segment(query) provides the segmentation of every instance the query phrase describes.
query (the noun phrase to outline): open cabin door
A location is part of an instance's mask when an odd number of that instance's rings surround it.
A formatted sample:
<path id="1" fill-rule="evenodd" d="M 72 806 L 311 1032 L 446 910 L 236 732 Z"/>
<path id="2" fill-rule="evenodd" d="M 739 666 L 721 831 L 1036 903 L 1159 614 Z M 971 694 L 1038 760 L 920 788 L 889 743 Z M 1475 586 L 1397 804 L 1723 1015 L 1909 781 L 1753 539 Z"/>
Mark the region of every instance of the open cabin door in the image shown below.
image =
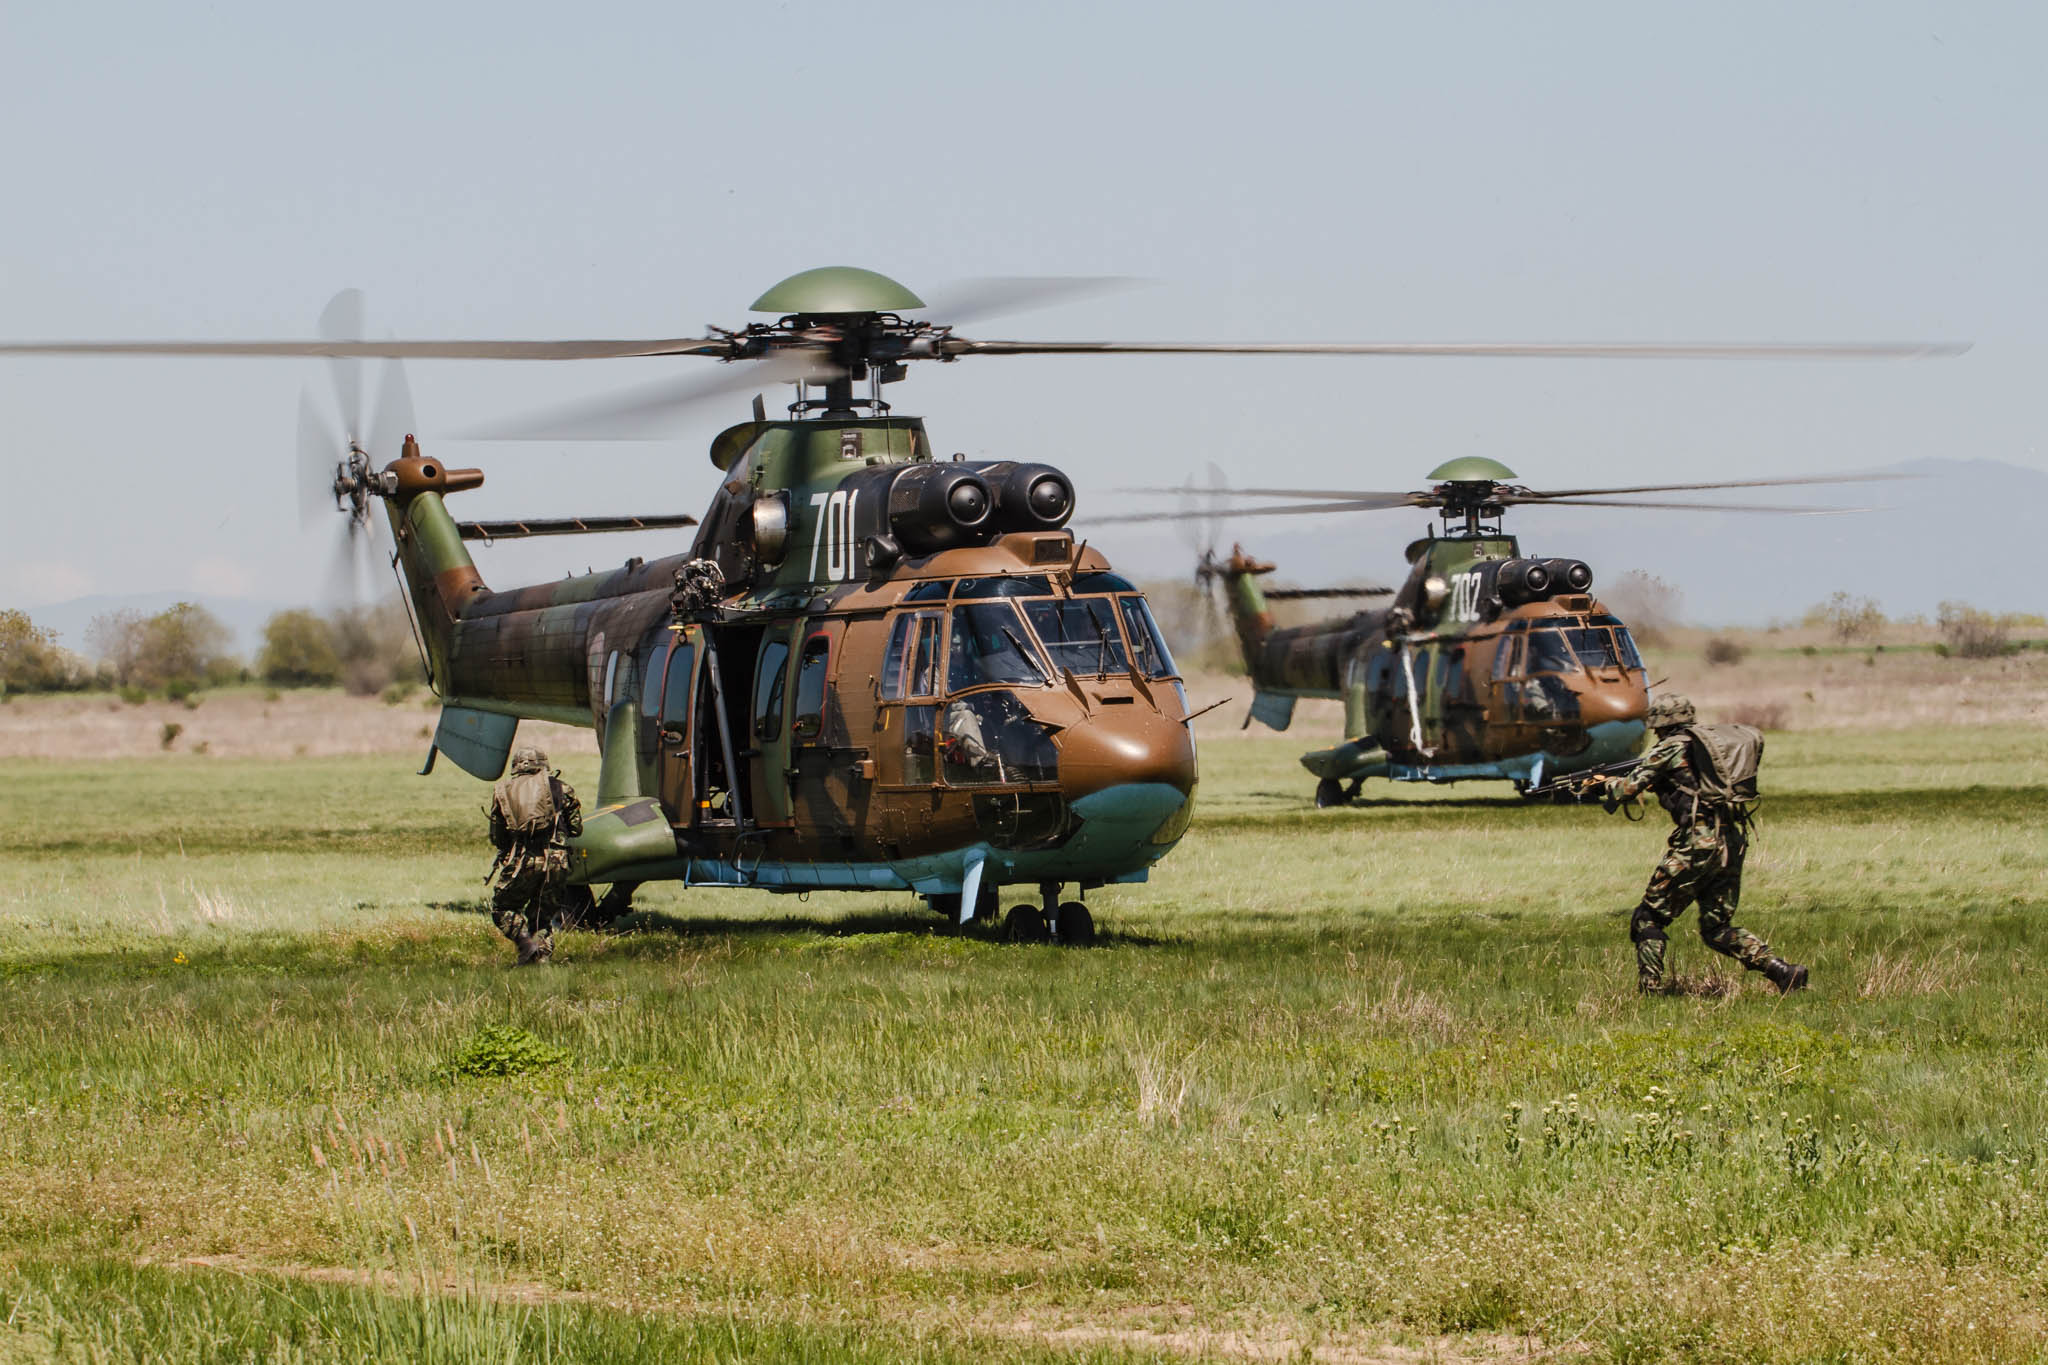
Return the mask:
<path id="1" fill-rule="evenodd" d="M 788 780 L 795 815 L 807 825 L 828 833 L 849 834 L 855 828 L 855 800 L 870 787 L 862 766 L 870 756 L 867 747 L 853 748 L 849 722 L 839 684 L 845 621 L 831 620 L 818 623 L 802 636 L 795 665 L 791 710 Z"/>

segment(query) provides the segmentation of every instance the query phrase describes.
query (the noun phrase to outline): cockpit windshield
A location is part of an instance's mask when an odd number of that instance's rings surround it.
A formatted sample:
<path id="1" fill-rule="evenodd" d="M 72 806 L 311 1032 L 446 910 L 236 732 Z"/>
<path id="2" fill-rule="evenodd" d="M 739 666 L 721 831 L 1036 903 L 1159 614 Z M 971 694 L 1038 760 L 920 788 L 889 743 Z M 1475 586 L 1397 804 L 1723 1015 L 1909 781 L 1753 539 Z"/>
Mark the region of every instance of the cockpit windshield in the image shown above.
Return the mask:
<path id="1" fill-rule="evenodd" d="M 1024 610 L 1040 642 L 1044 645 L 1056 669 L 1068 669 L 1079 675 L 1128 674 L 1130 666 L 1111 597 L 1062 599 L 1040 600 L 1024 602 Z"/>
<path id="2" fill-rule="evenodd" d="M 1000 599 L 957 604 L 952 611 L 952 639 L 948 672 L 948 691 L 956 692 L 989 683 L 1040 685 L 1052 680 L 1028 642 L 1028 635 L 1013 605 Z"/>
<path id="3" fill-rule="evenodd" d="M 1554 629 L 1533 629 L 1528 632 L 1524 668 L 1524 674 L 1562 674 L 1580 671 L 1580 665 L 1566 640 L 1564 630 Z"/>

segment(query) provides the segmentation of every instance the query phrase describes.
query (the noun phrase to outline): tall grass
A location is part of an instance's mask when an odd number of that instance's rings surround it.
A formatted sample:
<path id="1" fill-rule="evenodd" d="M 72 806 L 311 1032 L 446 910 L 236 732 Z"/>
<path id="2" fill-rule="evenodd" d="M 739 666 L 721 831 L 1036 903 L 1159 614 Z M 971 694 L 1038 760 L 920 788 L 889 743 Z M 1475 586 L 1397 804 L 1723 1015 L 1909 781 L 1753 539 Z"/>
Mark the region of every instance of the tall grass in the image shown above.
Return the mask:
<path id="1" fill-rule="evenodd" d="M 1624 917 L 1660 847 L 1661 830 L 1472 789 L 1369 789 L 1366 807 L 1314 812 L 1285 739 L 1205 749 L 1202 819 L 1150 886 L 1091 894 L 1105 945 L 1084 953 L 952 934 L 904 897 L 771 899 L 650 887 L 625 934 L 568 936 L 553 969 L 515 972 L 480 909 L 479 787 L 358 760 L 231 766 L 221 787 L 178 765 L 0 765 L 14 817 L 0 824 L 13 888 L 0 894 L 0 1241 L 15 1276 L 73 1325 L 132 1265 L 219 1257 L 273 1280 L 495 1352 L 547 1311 L 596 1331 L 673 1330 L 681 1358 L 741 1322 L 835 1360 L 875 1339 L 958 1355 L 1077 1347 L 1277 1354 L 1504 1335 L 1608 1359 L 2037 1359 L 2048 1108 L 2047 855 L 2048 735 L 1976 732 L 1775 740 L 1741 921 L 1814 969 L 1815 990 L 1782 1001 L 1750 978 L 1676 997 L 1636 998 Z M 215 1271 L 133 1291 L 267 1332 L 263 1294 Z M 514 1036 L 522 1028 L 541 1050 L 497 1077 L 457 1063 Z M 1719 968 L 1681 921 L 1670 955 L 1695 984 Z"/>

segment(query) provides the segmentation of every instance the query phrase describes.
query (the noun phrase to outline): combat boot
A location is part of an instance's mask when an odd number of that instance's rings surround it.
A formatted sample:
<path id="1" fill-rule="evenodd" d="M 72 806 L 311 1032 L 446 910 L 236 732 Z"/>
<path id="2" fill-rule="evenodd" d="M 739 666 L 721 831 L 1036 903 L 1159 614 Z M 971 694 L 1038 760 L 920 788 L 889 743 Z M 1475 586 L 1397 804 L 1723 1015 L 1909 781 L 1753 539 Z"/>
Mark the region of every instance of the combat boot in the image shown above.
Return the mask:
<path id="1" fill-rule="evenodd" d="M 518 952 L 517 965 L 544 965 L 550 960 L 552 953 L 551 936 L 544 932 L 539 934 L 522 934 L 514 939 Z"/>
<path id="2" fill-rule="evenodd" d="M 1760 970 L 1782 994 L 1805 989 L 1808 984 L 1808 968 L 1804 965 L 1789 963 L 1780 958 L 1770 957 L 1761 965 Z"/>

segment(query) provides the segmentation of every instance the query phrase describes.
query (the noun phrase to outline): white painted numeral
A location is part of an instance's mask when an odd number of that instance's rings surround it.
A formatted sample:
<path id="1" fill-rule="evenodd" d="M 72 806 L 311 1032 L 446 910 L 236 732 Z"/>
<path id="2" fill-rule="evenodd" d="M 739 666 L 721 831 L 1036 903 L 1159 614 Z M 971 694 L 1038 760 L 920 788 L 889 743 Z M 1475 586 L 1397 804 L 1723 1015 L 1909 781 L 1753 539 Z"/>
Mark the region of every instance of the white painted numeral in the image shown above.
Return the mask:
<path id="1" fill-rule="evenodd" d="M 858 492 L 834 491 L 813 494 L 809 502 L 814 510 L 814 535 L 809 577 L 814 581 L 819 580 L 820 557 L 822 553 L 825 581 L 840 581 L 853 578 L 858 574 L 859 558 L 854 541 Z"/>

